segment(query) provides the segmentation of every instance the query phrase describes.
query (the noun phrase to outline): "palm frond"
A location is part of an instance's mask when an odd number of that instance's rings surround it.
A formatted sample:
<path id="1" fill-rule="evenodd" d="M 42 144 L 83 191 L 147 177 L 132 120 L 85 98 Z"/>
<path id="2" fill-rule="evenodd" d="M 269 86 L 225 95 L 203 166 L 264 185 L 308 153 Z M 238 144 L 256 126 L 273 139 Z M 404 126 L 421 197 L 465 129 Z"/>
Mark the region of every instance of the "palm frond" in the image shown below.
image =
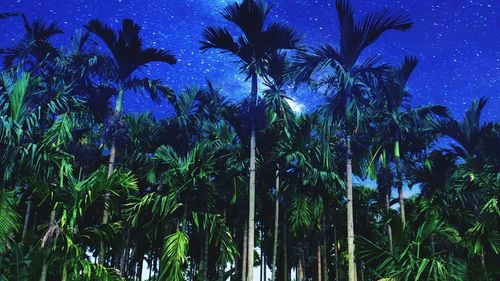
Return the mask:
<path id="1" fill-rule="evenodd" d="M 243 0 L 242 4 L 234 3 L 223 9 L 221 13 L 224 18 L 236 24 L 244 33 L 246 38 L 253 43 L 256 43 L 257 40 L 264 27 L 265 21 L 268 14 L 272 7 L 268 6 L 264 1 L 258 0 Z"/>
<path id="2" fill-rule="evenodd" d="M 202 45 L 200 48 L 201 50 L 205 50 L 213 48 L 221 50 L 223 52 L 229 52 L 236 55 L 238 54 L 239 47 L 228 30 L 222 27 L 218 27 L 210 26 L 203 31 L 203 35 L 204 41 L 201 41 Z"/>
<path id="3" fill-rule="evenodd" d="M 15 193 L 12 191 L 0 190 L 0 254 L 4 254 L 7 250 L 8 251 L 12 244 L 16 233 L 20 228 L 20 218 L 16 210 L 16 205 Z"/>
<path id="4" fill-rule="evenodd" d="M 407 83 L 410 76 L 416 67 L 418 63 L 418 59 L 416 57 L 412 56 L 405 56 L 403 63 L 395 69 L 396 77 L 400 85 L 404 90 L 404 88 Z"/>
<path id="5" fill-rule="evenodd" d="M 187 261 L 187 255 L 189 243 L 189 239 L 186 233 L 178 231 L 170 235 L 165 238 L 165 242 L 163 248 L 163 252 L 161 256 L 161 264 L 160 279 L 163 280 L 181 281 L 185 280 L 184 273 L 184 265 Z"/>
<path id="6" fill-rule="evenodd" d="M 339 49 L 327 44 L 316 48 L 312 48 L 308 51 L 299 51 L 295 57 L 295 61 L 291 68 L 290 76 L 297 85 L 301 83 L 308 83 L 314 73 L 318 72 L 328 66 L 335 67 L 337 63 L 342 63 L 343 60 Z"/>
<path id="7" fill-rule="evenodd" d="M 279 23 L 271 23 L 262 34 L 260 38 L 261 42 L 263 45 L 263 51 L 271 53 L 275 52 L 279 50 L 289 50 L 296 49 L 299 47 L 298 45 L 301 39 L 295 30 L 283 24 Z"/>
<path id="8" fill-rule="evenodd" d="M 160 62 L 164 62 L 172 65 L 176 64 L 177 61 L 175 57 L 170 51 L 161 49 L 149 48 L 147 48 L 141 51 L 137 60 L 137 64 L 142 65 L 144 65 L 150 62 L 154 62 L 155 61 Z"/>
<path id="9" fill-rule="evenodd" d="M 176 98 L 173 97 L 173 90 L 169 87 L 165 85 L 162 81 L 158 79 L 142 78 L 133 77 L 126 81 L 125 87 L 128 89 L 132 89 L 137 92 L 143 94 L 148 94 L 152 101 L 158 103 L 162 102 L 162 98 L 166 98 L 167 100 L 172 101 Z"/>
<path id="10" fill-rule="evenodd" d="M 362 21 L 358 23 L 356 28 L 360 30 L 363 37 L 363 42 L 360 47 L 362 49 L 366 48 L 374 42 L 386 31 L 391 30 L 405 31 L 411 28 L 413 24 L 409 16 L 405 13 L 400 13 L 394 12 L 389 9 L 385 9 L 380 11 L 370 13 L 364 17 Z"/>

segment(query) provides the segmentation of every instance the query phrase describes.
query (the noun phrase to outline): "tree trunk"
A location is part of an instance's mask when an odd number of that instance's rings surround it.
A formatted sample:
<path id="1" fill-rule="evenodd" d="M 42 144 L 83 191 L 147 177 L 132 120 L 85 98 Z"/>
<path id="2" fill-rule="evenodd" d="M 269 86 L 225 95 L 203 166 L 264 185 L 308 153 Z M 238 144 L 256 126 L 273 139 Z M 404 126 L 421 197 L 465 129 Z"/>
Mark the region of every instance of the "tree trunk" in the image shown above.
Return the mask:
<path id="1" fill-rule="evenodd" d="M 108 167 L 108 178 L 113 174 L 116 158 L 116 144 L 115 140 L 112 140 L 110 152 L 110 155 Z M 123 97 L 124 91 L 120 86 L 116 100 L 115 108 L 115 112 L 116 122 L 122 114 L 123 101 Z M 107 224 L 109 220 L 109 202 L 110 192 L 106 192 L 104 199 L 104 209 L 101 224 Z M 105 257 L 105 246 L 103 242 L 101 242 L 99 254 L 99 263 L 104 265 Z"/>
<path id="2" fill-rule="evenodd" d="M 139 255 L 138 261 L 137 264 L 137 273 L 136 271 L 137 280 L 142 280 L 143 263 L 143 255 Z"/>
<path id="3" fill-rule="evenodd" d="M 119 264 L 119 268 L 122 273 L 124 275 L 127 269 L 128 257 L 129 246 L 130 236 L 130 227 L 127 222 L 125 229 L 125 238 L 124 245 L 122 253 L 120 257 Z"/>
<path id="4" fill-rule="evenodd" d="M 262 229 L 261 233 L 259 246 L 260 250 L 260 257 L 261 255 L 260 264 L 260 281 L 265 280 L 263 279 L 264 275 L 264 270 L 263 272 L 264 266 L 264 247 L 263 249 L 264 241 L 264 232 Z"/>
<path id="5" fill-rule="evenodd" d="M 47 263 L 46 259 L 44 257 L 43 261 L 41 273 L 40 277 L 40 281 L 46 281 L 47 277 L 48 266 Z M 56 214 L 55 210 L 52 210 L 50 214 L 49 228 L 52 228 L 55 224 L 56 223 L 55 218 Z"/>
<path id="6" fill-rule="evenodd" d="M 322 267 L 321 250 L 321 243 L 318 241 L 320 241 L 318 238 L 317 247 L 317 279 L 318 281 L 322 281 Z"/>
<path id="7" fill-rule="evenodd" d="M 257 104 L 257 75 L 255 72 L 252 76 L 251 96 L 252 102 L 251 108 L 252 110 L 250 140 L 250 162 L 249 195 L 249 203 L 248 226 L 248 245 L 247 256 L 248 254 L 247 271 L 248 281 L 253 281 L 254 250 L 254 236 L 255 222 L 254 218 L 255 214 L 255 187 L 256 183 L 255 179 L 256 167 L 256 127 L 255 120 L 253 116 L 253 113 Z"/>
<path id="8" fill-rule="evenodd" d="M 206 281 L 208 281 L 208 249 L 209 243 L 208 230 L 204 235 L 203 247 L 202 254 L 202 261 L 200 265 L 202 272 L 202 276 L 201 280 Z"/>
<path id="9" fill-rule="evenodd" d="M 362 260 L 360 264 L 361 264 L 360 276 L 361 274 L 361 281 L 364 281 L 365 280 L 364 273 L 364 264 Z"/>
<path id="10" fill-rule="evenodd" d="M 242 263 L 242 281 L 246 281 L 247 275 L 247 259 L 248 239 L 248 223 L 246 220 L 244 230 L 243 244 Z"/>
<path id="11" fill-rule="evenodd" d="M 397 187 L 399 200 L 401 220 L 401 221 L 404 228 L 406 224 L 405 213 L 404 204 L 403 183 L 403 177 L 401 164 L 400 153 L 399 144 L 399 140 L 397 140 L 395 144 L 394 152 L 395 156 L 396 167 L 397 179 Z"/>
<path id="12" fill-rule="evenodd" d="M 288 281 L 288 275 L 289 271 L 288 266 L 288 260 L 287 241 L 287 216 L 285 211 L 284 213 L 283 232 L 283 273 L 284 275 L 283 279 L 284 281 Z"/>
<path id="13" fill-rule="evenodd" d="M 279 189 L 280 185 L 279 170 L 279 164 L 277 164 L 276 171 L 276 184 L 275 213 L 274 230 L 273 247 L 272 268 L 272 274 L 271 281 L 275 281 L 276 273 L 277 248 L 278 244 L 279 218 Z"/>
<path id="14" fill-rule="evenodd" d="M 327 247 L 326 232 L 327 228 L 326 219 L 326 214 L 324 211 L 322 218 L 322 223 L 323 227 L 322 228 L 322 244 L 323 242 L 322 251 L 322 258 L 323 268 L 323 272 L 322 276 L 324 281 L 328 281 L 329 276 L 328 275 L 328 264 Z"/>
<path id="15" fill-rule="evenodd" d="M 339 281 L 339 275 L 338 258 L 338 248 L 337 231 L 337 225 L 335 220 L 334 231 L 334 244 L 335 252 L 334 250 L 335 256 L 335 281 Z"/>
<path id="16" fill-rule="evenodd" d="M 28 199 L 26 202 L 27 208 L 26 206 L 26 211 L 24 223 L 23 228 L 22 237 L 22 241 L 24 241 L 28 229 L 30 216 L 32 208 L 32 203 L 31 199 Z"/>
<path id="17" fill-rule="evenodd" d="M 389 247 L 391 254 L 393 251 L 393 243 L 392 230 L 390 224 L 388 224 L 387 227 L 387 231 L 389 242 Z M 390 208 L 390 188 L 387 194 L 386 192 L 385 199 L 386 209 L 388 214 L 389 214 Z"/>
<path id="18" fill-rule="evenodd" d="M 303 281 L 303 255 L 301 254 L 299 258 L 297 270 L 297 281 Z"/>
<path id="19" fill-rule="evenodd" d="M 485 256 L 484 249 L 482 249 L 480 254 L 480 258 L 482 270 L 484 274 L 485 277 L 489 276 L 488 275 L 488 273 L 485 260 Z"/>
<path id="20" fill-rule="evenodd" d="M 346 139 L 347 151 L 346 165 L 347 187 L 347 225 L 348 247 L 348 263 L 349 281 L 356 281 L 357 279 L 356 273 L 355 252 L 354 237 L 353 214 L 353 199 L 352 176 L 352 162 L 351 139 L 351 135 L 347 135 Z"/>

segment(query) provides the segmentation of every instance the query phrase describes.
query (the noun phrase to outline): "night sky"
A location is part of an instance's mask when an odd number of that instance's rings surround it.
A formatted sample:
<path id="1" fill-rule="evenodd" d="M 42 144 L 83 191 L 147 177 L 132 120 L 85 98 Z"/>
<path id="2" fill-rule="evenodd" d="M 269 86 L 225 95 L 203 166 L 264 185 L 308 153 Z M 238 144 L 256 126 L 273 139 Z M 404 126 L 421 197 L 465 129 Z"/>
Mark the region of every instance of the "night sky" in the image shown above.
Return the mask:
<path id="1" fill-rule="evenodd" d="M 410 92 L 414 94 L 413 103 L 418 104 L 436 103 L 448 106 L 456 117 L 460 117 L 472 100 L 482 96 L 490 98 L 485 113 L 485 120 L 495 121 L 500 119 L 500 0 L 475 1 L 455 0 L 438 1 L 422 0 L 407 0 L 403 1 L 385 0 L 372 1 L 352 0 L 357 16 L 372 10 L 388 7 L 409 13 L 416 25 L 408 32 L 389 32 L 368 49 L 367 55 L 379 54 L 384 62 L 400 63 L 406 54 L 417 56 L 420 62 L 409 83 Z M 210 24 L 231 26 L 220 16 L 219 11 L 233 1 L 225 0 L 71 0 L 0 0 L 0 12 L 24 12 L 30 20 L 38 17 L 58 22 L 65 31 L 64 35 L 55 36 L 53 41 L 57 46 L 65 44 L 72 34 L 92 18 L 97 18 L 117 28 L 123 18 L 132 18 L 141 25 L 145 46 L 169 49 L 178 57 L 178 64 L 173 66 L 154 64 L 141 70 L 155 78 L 160 78 L 177 91 L 186 86 L 204 84 L 207 78 L 224 88 L 225 94 L 236 100 L 249 93 L 250 85 L 239 72 L 232 57 L 212 51 L 203 53 L 199 51 L 199 42 L 203 29 Z M 322 43 L 336 44 L 338 40 L 337 17 L 333 0 L 302 1 L 298 0 L 269 0 L 274 6 L 269 18 L 290 25 L 303 35 L 303 43 L 313 46 Z M 18 17 L 0 21 L 0 46 L 5 47 L 14 44 L 23 33 L 22 23 Z M 145 97 L 128 94 L 124 106 L 128 112 L 151 110 L 158 118 L 168 113 L 167 105 L 154 105 Z M 298 111 L 312 111 L 323 101 L 321 94 L 313 93 L 306 89 L 291 93 L 294 109 Z"/>

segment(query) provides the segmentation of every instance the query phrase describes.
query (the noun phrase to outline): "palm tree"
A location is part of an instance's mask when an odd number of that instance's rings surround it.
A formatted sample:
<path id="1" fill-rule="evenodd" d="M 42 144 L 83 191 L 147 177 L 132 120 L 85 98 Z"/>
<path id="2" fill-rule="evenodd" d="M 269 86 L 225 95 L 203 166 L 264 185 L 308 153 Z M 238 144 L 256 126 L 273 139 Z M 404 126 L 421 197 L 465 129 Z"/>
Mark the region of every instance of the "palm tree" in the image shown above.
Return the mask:
<path id="1" fill-rule="evenodd" d="M 491 232 L 485 229 L 497 223 L 491 224 L 491 216 L 496 217 L 498 208 L 492 208 L 492 202 L 497 201 L 487 192 L 481 190 L 496 190 L 498 185 L 498 162 L 495 163 L 498 153 L 494 152 L 495 148 L 499 142 L 498 123 L 488 122 L 481 122 L 481 114 L 487 102 L 486 97 L 473 101 L 465 113 L 462 122 L 452 119 L 445 119 L 437 123 L 436 128 L 444 135 L 451 138 L 455 143 L 450 144 L 452 153 L 463 161 L 462 174 L 463 178 L 469 177 L 469 182 L 465 186 L 464 190 L 468 193 L 468 207 L 472 210 L 476 222 L 471 227 L 468 231 L 472 241 L 472 253 L 480 255 L 482 268 L 486 277 L 488 273 L 486 265 L 486 251 L 487 245 L 492 245 L 493 251 L 497 253 L 498 246 L 494 246 L 496 243 L 490 241 L 496 239 L 489 236 Z"/>
<path id="2" fill-rule="evenodd" d="M 456 155 L 464 160 L 471 160 L 478 156 L 478 154 L 480 147 L 481 138 L 485 137 L 492 129 L 493 131 L 494 124 L 491 122 L 485 123 L 481 123 L 481 114 L 487 102 L 487 98 L 480 98 L 480 99 L 473 101 L 465 113 L 462 122 L 452 119 L 447 119 L 443 120 L 437 124 L 437 129 L 443 134 L 453 139 L 457 143 L 451 145 L 453 151 Z"/>
<path id="3" fill-rule="evenodd" d="M 115 113 L 115 122 L 121 119 L 123 108 L 123 100 L 124 92 L 130 89 L 148 92 L 153 101 L 159 102 L 159 97 L 164 96 L 171 95 L 171 90 L 166 86 L 162 85 L 159 80 L 152 80 L 148 78 L 139 78 L 132 75 L 134 71 L 152 62 L 157 61 L 164 62 L 172 65 L 176 63 L 176 58 L 168 51 L 162 49 L 148 48 L 143 47 L 142 40 L 139 35 L 140 26 L 129 19 L 123 20 L 121 29 L 116 32 L 109 26 L 96 19 L 89 22 L 85 27 L 91 32 L 95 34 L 102 39 L 112 53 L 114 64 L 112 70 L 114 81 L 113 81 L 116 92 Z M 113 172 L 116 159 L 116 142 L 113 137 L 111 144 L 108 172 L 109 177 Z M 102 224 L 107 224 L 109 219 L 109 213 L 105 206 L 102 219 Z M 100 262 L 104 264 L 104 249 L 100 250 Z"/>
<path id="4" fill-rule="evenodd" d="M 276 268 L 278 244 L 280 197 L 280 185 L 284 185 L 282 181 L 280 183 L 280 163 L 283 167 L 284 158 L 280 155 L 282 143 L 290 140 L 290 131 L 294 125 L 295 115 L 288 102 L 287 94 L 285 89 L 289 84 L 287 77 L 289 70 L 289 62 L 284 53 L 275 53 L 272 57 L 266 76 L 264 78 L 264 83 L 268 89 L 264 90 L 264 102 L 266 109 L 266 113 L 269 124 L 268 128 L 276 138 L 272 140 L 272 161 L 275 166 L 275 208 L 274 212 L 275 216 L 274 225 L 272 263 L 271 269 L 272 273 L 271 280 L 274 281 L 276 277 Z"/>
<path id="5" fill-rule="evenodd" d="M 218 49 L 225 53 L 229 53 L 239 58 L 240 70 L 247 75 L 247 79 L 251 79 L 251 100 L 252 112 L 257 103 L 258 93 L 258 77 L 265 75 L 269 64 L 270 56 L 279 50 L 288 49 L 294 49 L 298 47 L 299 39 L 297 35 L 291 28 L 279 23 L 271 23 L 266 26 L 266 20 L 271 8 L 264 2 L 260 0 L 244 0 L 241 4 L 235 3 L 222 10 L 221 14 L 227 20 L 237 25 L 241 30 L 243 34 L 235 41 L 229 31 L 223 27 L 210 26 L 204 30 L 201 50 Z M 255 121 L 251 120 L 250 140 L 249 195 L 248 236 L 248 248 L 247 277 L 243 276 L 243 280 L 253 280 L 254 249 L 255 209 L 256 130 Z"/>
<path id="6" fill-rule="evenodd" d="M 17 64 L 21 64 L 25 66 L 26 70 L 37 71 L 41 64 L 52 61 L 57 55 L 57 50 L 49 40 L 52 36 L 63 33 L 62 29 L 54 22 L 47 23 L 39 18 L 30 23 L 24 14 L 17 14 L 11 13 L 6 16 L 20 16 L 23 21 L 25 32 L 21 40 L 15 46 L 4 50 L 0 50 L 0 54 L 4 54 L 4 66 L 9 67 Z"/>
<path id="7" fill-rule="evenodd" d="M 403 182 L 404 174 L 403 161 L 411 152 L 418 153 L 427 145 L 428 140 L 421 139 L 426 136 L 426 131 L 431 131 L 430 123 L 437 117 L 447 117 L 447 110 L 444 106 L 434 105 L 421 106 L 412 108 L 406 103 L 411 96 L 407 91 L 406 86 L 411 74 L 415 68 L 418 62 L 415 57 L 405 57 L 403 63 L 394 69 L 394 81 L 390 82 L 380 96 L 382 109 L 377 112 L 381 127 L 385 129 L 377 131 L 381 134 L 381 137 L 383 150 L 377 149 L 377 151 L 393 151 L 392 156 L 396 168 L 395 179 L 400 207 L 400 217 L 404 227 L 406 220 L 404 205 Z"/>
<path id="8" fill-rule="evenodd" d="M 395 13 L 387 9 L 370 13 L 361 20 L 356 22 L 353 15 L 353 8 L 347 0 L 337 0 L 336 5 L 339 21 L 340 34 L 339 47 L 334 47 L 330 45 L 325 45 L 318 48 L 313 48 L 308 52 L 303 52 L 298 56 L 297 69 L 293 76 L 297 82 L 310 82 L 313 74 L 330 67 L 332 71 L 314 83 L 317 87 L 323 87 L 329 95 L 328 104 L 324 107 L 325 119 L 328 123 L 341 122 L 345 138 L 346 156 L 346 177 L 348 204 L 347 220 L 349 259 L 349 281 L 356 281 L 356 275 L 354 249 L 353 204 L 352 190 L 352 160 L 351 141 L 353 134 L 362 129 L 363 119 L 367 117 L 366 106 L 369 102 L 366 97 L 369 93 L 368 84 L 365 79 L 367 76 L 381 79 L 387 75 L 388 69 L 385 65 L 376 65 L 379 60 L 375 57 L 371 57 L 360 63 L 359 59 L 364 50 L 373 43 L 385 32 L 389 30 L 405 31 L 412 27 L 412 23 L 406 14 Z"/>

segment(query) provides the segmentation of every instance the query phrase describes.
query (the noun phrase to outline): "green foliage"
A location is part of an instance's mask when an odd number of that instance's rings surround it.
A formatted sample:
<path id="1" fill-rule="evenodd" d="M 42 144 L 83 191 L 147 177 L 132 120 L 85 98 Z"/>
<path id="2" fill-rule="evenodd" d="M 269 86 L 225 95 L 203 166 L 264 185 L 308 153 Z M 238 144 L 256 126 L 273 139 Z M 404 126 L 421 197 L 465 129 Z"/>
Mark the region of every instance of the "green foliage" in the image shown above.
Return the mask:
<path id="1" fill-rule="evenodd" d="M 482 98 L 471 103 L 462 120 L 451 119 L 446 108 L 439 105 L 413 106 L 407 84 L 419 60 L 406 56 L 401 64 L 393 66 L 364 54 L 387 30 L 407 31 L 412 24 L 407 15 L 387 10 L 372 12 L 356 21 L 350 1 L 336 0 L 340 34 L 338 45 L 322 44 L 315 47 L 301 47 L 299 34 L 283 24 L 268 22 L 271 8 L 265 1 L 244 0 L 222 9 L 222 17 L 236 26 L 240 34 L 234 38 L 233 30 L 211 25 L 204 29 L 201 50 L 216 49 L 237 57 L 241 72 L 252 80 L 252 99 L 236 103 L 209 81 L 203 86 L 190 86 L 175 92 L 161 80 L 137 71 L 154 61 L 175 64 L 177 59 L 167 50 L 144 47 L 138 23 L 125 18 L 117 30 L 94 18 L 63 47 L 53 46 L 52 37 L 63 32 L 54 22 L 32 21 L 20 13 L 0 13 L 0 19 L 12 17 L 22 20 L 25 32 L 18 43 L 1 47 L 0 100 L 0 280 L 135 280 L 149 269 L 152 280 L 221 280 L 241 278 L 243 253 L 257 250 L 244 248 L 249 202 L 249 137 L 254 124 L 256 137 L 255 240 L 260 249 L 259 262 L 269 264 L 276 254 L 276 280 L 283 280 L 283 272 L 301 271 L 305 280 L 314 279 L 321 267 L 324 280 L 347 280 L 348 256 L 357 258 L 358 279 L 372 280 L 500 280 L 500 242 L 500 124 L 480 121 L 488 101 Z M 159 117 L 151 113 L 130 114 L 123 107 L 123 94 L 148 95 L 153 102 L 169 101 L 173 115 Z M 318 111 L 297 114 L 290 105 L 292 87 L 304 84 L 327 97 Z M 407 220 L 403 226 L 391 192 L 393 187 L 419 188 L 412 198 L 402 198 Z M 351 205 L 358 252 L 347 251 L 346 205 Z M 353 200 L 347 200 L 346 160 L 350 156 L 354 179 Z M 439 142 L 443 136 L 453 139 L 449 146 Z M 263 84 L 262 97 L 258 97 L 259 78 Z M 109 168 L 111 150 L 115 159 Z M 104 51 L 99 47 L 100 41 L 108 48 Z M 110 108 L 115 95 L 115 112 Z M 364 181 L 367 175 L 376 182 Z M 95 259 L 102 252 L 104 259 Z"/>
<path id="2" fill-rule="evenodd" d="M 20 219 L 19 215 L 16 211 L 17 204 L 14 191 L 0 190 L 0 255 L 4 254 L 10 250 L 13 244 L 15 238 L 14 234 L 20 229 Z"/>
<path id="3" fill-rule="evenodd" d="M 187 254 L 189 243 L 189 239 L 186 233 L 178 231 L 172 234 L 171 234 L 165 238 L 165 242 L 163 248 L 163 252 L 161 260 L 162 269 L 160 273 L 160 280 L 165 280 L 180 281 L 185 280 L 185 274 L 184 272 L 185 268 L 185 264 L 187 260 Z"/>
<path id="4" fill-rule="evenodd" d="M 395 241 L 397 241 L 394 252 L 392 253 L 365 238 L 360 237 L 360 245 L 361 249 L 359 253 L 360 258 L 376 265 L 374 269 L 377 275 L 381 278 L 393 278 L 397 280 L 448 280 L 449 276 L 449 272 L 444 251 L 440 251 L 436 252 L 432 250 L 434 241 L 441 238 L 456 244 L 461 238 L 455 229 L 445 225 L 443 222 L 439 222 L 438 217 L 435 216 L 423 223 L 414 233 L 409 229 L 405 229 L 401 232 L 396 232 Z"/>

